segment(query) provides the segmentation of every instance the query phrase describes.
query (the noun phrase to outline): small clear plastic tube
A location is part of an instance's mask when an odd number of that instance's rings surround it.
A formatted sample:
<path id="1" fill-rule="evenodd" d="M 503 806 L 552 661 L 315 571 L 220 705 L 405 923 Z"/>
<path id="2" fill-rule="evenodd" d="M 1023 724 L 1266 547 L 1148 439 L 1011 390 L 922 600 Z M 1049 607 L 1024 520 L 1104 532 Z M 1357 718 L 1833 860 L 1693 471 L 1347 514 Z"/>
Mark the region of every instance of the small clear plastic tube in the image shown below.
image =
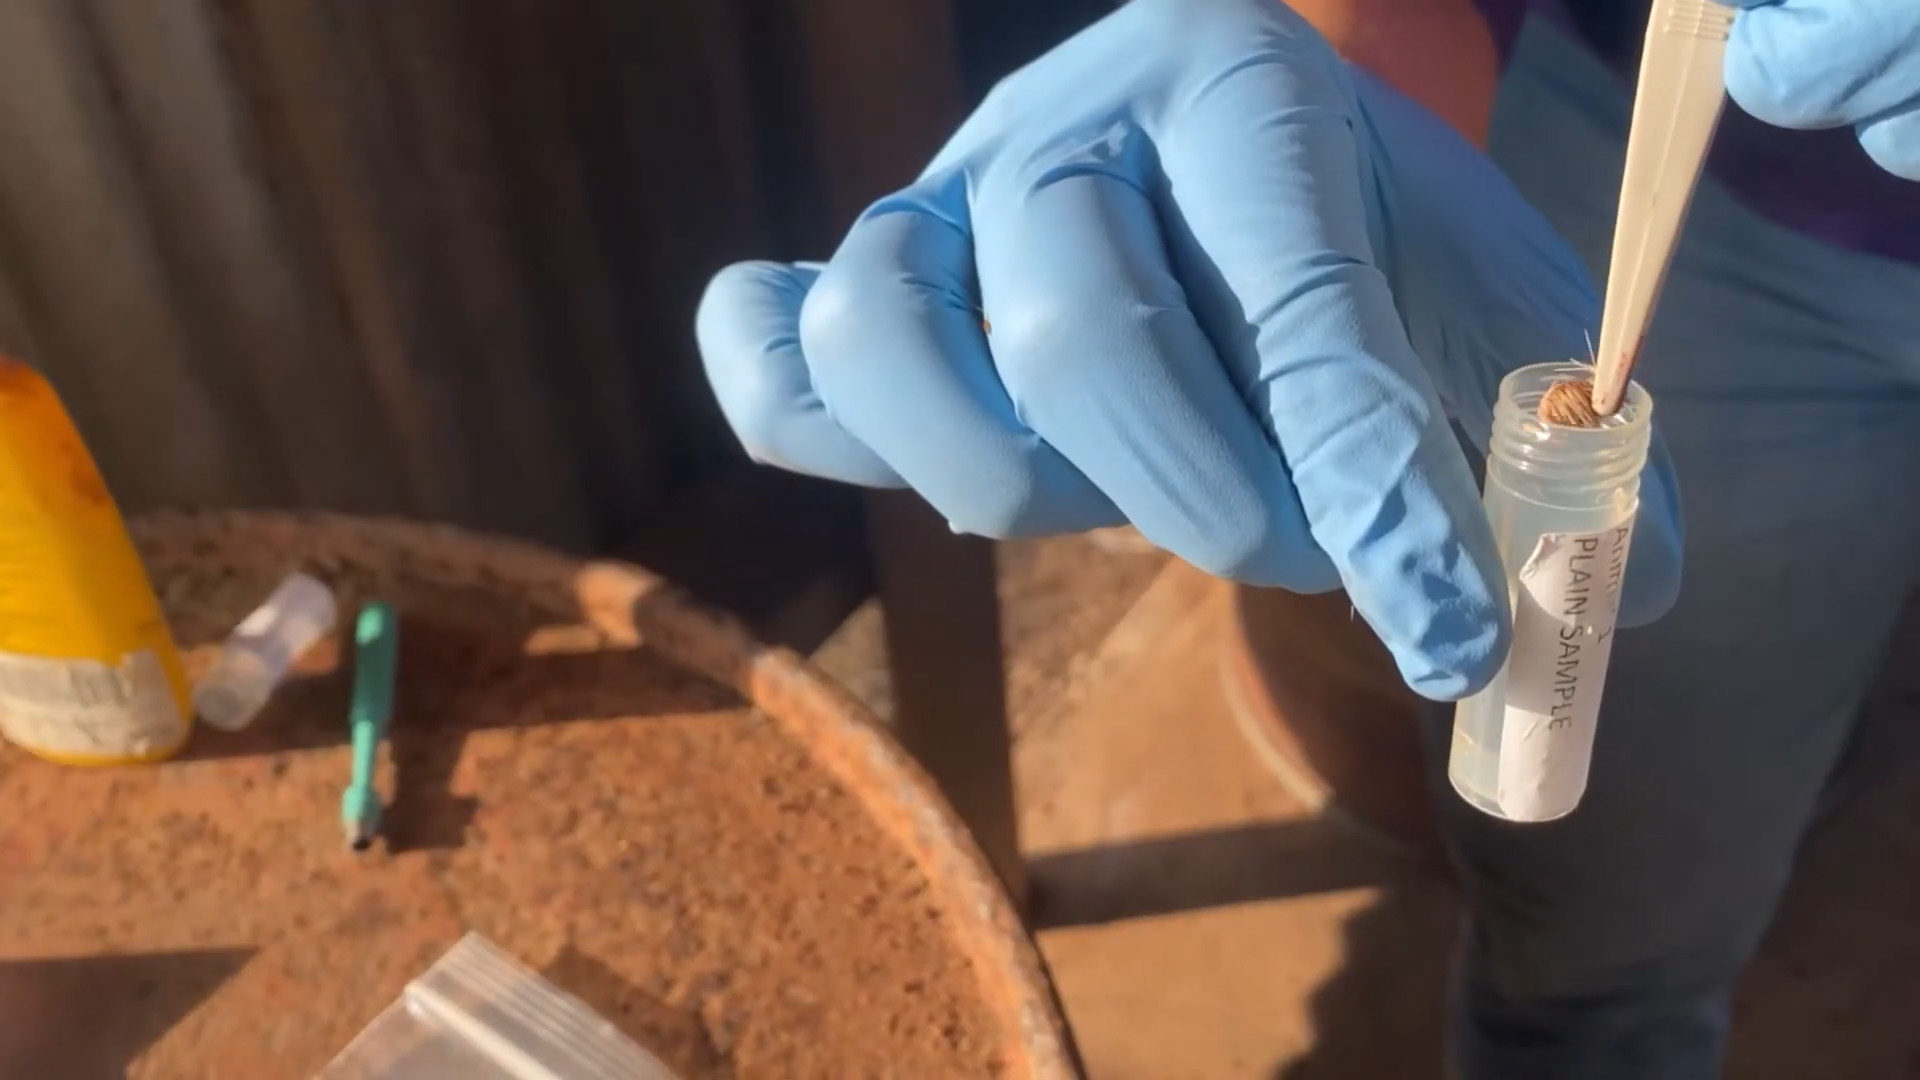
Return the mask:
<path id="1" fill-rule="evenodd" d="M 1576 361 L 1531 365 L 1503 379 L 1495 409 L 1484 487 L 1484 505 L 1499 545 L 1513 608 L 1513 643 L 1505 664 L 1486 688 L 1456 706 L 1449 765 L 1451 785 L 1467 802 L 1491 815 L 1518 822 L 1550 821 L 1574 811 L 1585 790 L 1651 430 L 1652 398 L 1637 384 L 1631 384 L 1621 408 L 1592 429 L 1551 424 L 1535 415 L 1541 398 L 1554 383 L 1591 377 L 1593 369 Z"/>
<path id="2" fill-rule="evenodd" d="M 205 677 L 195 687 L 193 701 L 199 719 L 217 728 L 232 731 L 245 727 L 259 714 L 295 660 L 332 628 L 337 616 L 335 597 L 324 583 L 301 572 L 287 576 L 266 601 L 232 631 Z"/>

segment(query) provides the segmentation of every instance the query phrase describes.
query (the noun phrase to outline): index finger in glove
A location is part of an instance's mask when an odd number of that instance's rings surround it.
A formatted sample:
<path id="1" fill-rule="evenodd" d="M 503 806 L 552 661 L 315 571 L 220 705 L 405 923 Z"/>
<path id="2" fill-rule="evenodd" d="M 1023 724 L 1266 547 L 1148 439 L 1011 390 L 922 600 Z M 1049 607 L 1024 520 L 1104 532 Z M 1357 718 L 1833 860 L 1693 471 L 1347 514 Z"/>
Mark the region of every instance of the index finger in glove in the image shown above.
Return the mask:
<path id="1" fill-rule="evenodd" d="M 1725 61 L 1725 84 L 1734 101 L 1757 118 L 1777 126 L 1805 129 L 1863 125 L 1920 107 L 1920 6 L 1904 0 L 1882 3 L 1823 0 L 1748 0 L 1733 26 Z"/>
<path id="2" fill-rule="evenodd" d="M 727 421 L 752 459 L 796 472 L 869 487 L 897 488 L 905 485 L 886 462 L 840 426 L 826 410 L 814 385 L 801 349 L 799 327 L 801 308 L 819 274 L 817 267 L 758 261 L 738 263 L 721 270 L 708 284 L 696 314 L 696 339 L 706 372 Z"/>
<path id="3" fill-rule="evenodd" d="M 1409 686 L 1432 699 L 1456 699 L 1486 683 L 1504 659 L 1509 625 L 1504 574 L 1471 471 L 1452 434 L 1433 385 L 1407 338 L 1386 279 L 1374 263 L 1364 192 L 1369 179 L 1354 130 L 1355 102 L 1342 68 L 1303 22 L 1295 34 L 1280 20 L 1253 53 L 1191 90 L 1181 110 L 1167 117 L 1160 145 L 1175 215 L 1192 238 L 1181 269 L 1192 287 L 1194 309 L 1278 442 L 1316 541 L 1334 563 L 1356 608 L 1390 650 Z"/>

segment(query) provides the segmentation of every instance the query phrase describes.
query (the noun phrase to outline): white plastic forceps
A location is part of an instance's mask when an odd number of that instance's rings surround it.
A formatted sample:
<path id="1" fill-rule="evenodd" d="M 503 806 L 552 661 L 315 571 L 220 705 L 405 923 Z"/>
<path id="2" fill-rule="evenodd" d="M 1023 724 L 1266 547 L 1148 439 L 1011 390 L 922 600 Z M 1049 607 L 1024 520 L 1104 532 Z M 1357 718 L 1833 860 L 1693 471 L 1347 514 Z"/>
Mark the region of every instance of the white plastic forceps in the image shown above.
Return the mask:
<path id="1" fill-rule="evenodd" d="M 1662 287 L 1725 100 L 1723 61 L 1736 10 L 1716 0 L 1654 0 L 1637 82 L 1593 380 L 1593 407 L 1600 416 L 1611 416 L 1621 405 Z"/>

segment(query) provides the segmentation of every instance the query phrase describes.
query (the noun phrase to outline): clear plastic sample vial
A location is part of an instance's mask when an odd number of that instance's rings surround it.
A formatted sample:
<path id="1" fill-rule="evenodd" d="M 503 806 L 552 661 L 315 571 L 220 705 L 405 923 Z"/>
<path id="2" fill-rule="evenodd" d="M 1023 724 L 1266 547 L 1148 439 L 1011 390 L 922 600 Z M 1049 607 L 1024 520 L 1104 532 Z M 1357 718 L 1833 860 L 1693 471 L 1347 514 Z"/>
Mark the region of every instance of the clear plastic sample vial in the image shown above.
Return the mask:
<path id="1" fill-rule="evenodd" d="M 336 618 L 336 604 L 332 592 L 323 582 L 303 573 L 293 573 L 283 580 L 267 600 L 232 631 L 205 677 L 194 688 L 193 701 L 198 718 L 214 727 L 231 731 L 246 727 L 266 704 L 294 661 L 332 628 Z"/>
<path id="2" fill-rule="evenodd" d="M 1528 366 L 1503 379 L 1495 409 L 1484 486 L 1484 503 L 1505 567 L 1513 613 L 1513 644 L 1504 666 L 1486 688 L 1456 706 L 1449 764 L 1451 784 L 1467 802 L 1494 816 L 1521 822 L 1551 821 L 1575 810 L 1584 793 L 1651 431 L 1652 400 L 1638 384 L 1631 384 L 1621 408 L 1593 429 L 1549 423 L 1535 414 L 1542 396 L 1556 383 L 1590 378 L 1592 368 L 1574 361 Z"/>

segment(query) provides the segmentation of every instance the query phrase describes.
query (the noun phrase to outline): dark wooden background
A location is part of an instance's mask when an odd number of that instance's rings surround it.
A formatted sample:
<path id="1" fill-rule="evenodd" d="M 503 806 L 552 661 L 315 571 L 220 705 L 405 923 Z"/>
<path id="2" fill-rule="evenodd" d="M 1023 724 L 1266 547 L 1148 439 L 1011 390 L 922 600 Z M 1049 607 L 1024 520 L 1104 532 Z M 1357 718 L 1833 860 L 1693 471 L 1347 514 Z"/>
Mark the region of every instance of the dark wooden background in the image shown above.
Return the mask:
<path id="1" fill-rule="evenodd" d="M 582 547 L 618 542 L 738 456 L 703 383 L 691 341 L 691 311 L 710 272 L 740 256 L 821 257 L 860 206 L 909 179 L 986 84 L 1099 6 L 1079 0 L 1031 6 L 983 0 L 7 0 L 0 20 L 0 348 L 42 366 L 62 390 L 121 499 L 132 509 L 158 505 L 294 505 L 411 514 Z"/>
<path id="2" fill-rule="evenodd" d="M 67 398 L 116 491 L 129 506 L 274 504 L 413 514 L 584 547 L 622 536 L 732 453 L 691 349 L 691 311 L 707 275 L 733 257 L 813 253 L 826 225 L 912 173 L 962 107 L 950 18 L 945 2 L 691 0 L 654 4 L 596 0 L 8 0 L 0 19 L 0 346 L 45 368 Z"/>
<path id="3" fill-rule="evenodd" d="M 885 604 L 897 732 L 932 770 L 1018 892 L 990 546 L 952 535 L 909 494 L 875 497 L 746 465 L 706 389 L 691 336 L 694 305 L 711 272 L 735 258 L 824 258 L 861 206 L 909 181 L 992 81 L 1096 15 L 1105 0 L 0 0 L 0 348 L 42 368 L 61 390 L 124 507 L 298 507 L 415 517 L 636 558 L 747 618 L 768 638 L 805 647 L 875 588 Z"/>

